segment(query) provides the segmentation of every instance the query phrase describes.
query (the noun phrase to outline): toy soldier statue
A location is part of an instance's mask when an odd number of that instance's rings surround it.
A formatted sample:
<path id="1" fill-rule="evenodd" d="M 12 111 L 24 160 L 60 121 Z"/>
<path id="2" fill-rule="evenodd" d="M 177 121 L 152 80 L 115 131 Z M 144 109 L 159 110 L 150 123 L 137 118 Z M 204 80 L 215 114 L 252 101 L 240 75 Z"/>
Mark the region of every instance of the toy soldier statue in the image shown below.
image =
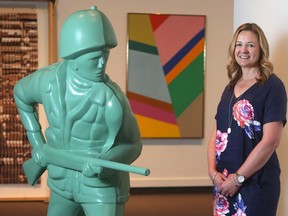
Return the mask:
<path id="1" fill-rule="evenodd" d="M 82 212 L 89 216 L 123 216 L 126 202 L 128 198 L 130 189 L 129 170 L 125 171 L 130 165 L 141 153 L 142 145 L 138 126 L 127 99 L 125 95 L 115 83 L 111 81 L 105 73 L 105 68 L 109 55 L 110 49 L 118 45 L 112 25 L 106 16 L 94 6 L 87 10 L 81 10 L 69 16 L 62 27 L 60 37 L 60 56 L 64 60 L 43 68 L 23 78 L 15 85 L 14 92 L 15 101 L 32 147 L 32 159 L 24 167 L 31 184 L 35 184 L 45 169 L 48 169 L 48 184 L 51 190 L 50 201 L 48 211 L 49 216 L 75 216 Z M 38 119 L 37 109 L 35 107 L 38 103 L 43 104 L 49 125 L 43 137 Z M 114 169 L 110 164 L 116 163 Z M 123 170 L 120 165 L 124 166 Z"/>

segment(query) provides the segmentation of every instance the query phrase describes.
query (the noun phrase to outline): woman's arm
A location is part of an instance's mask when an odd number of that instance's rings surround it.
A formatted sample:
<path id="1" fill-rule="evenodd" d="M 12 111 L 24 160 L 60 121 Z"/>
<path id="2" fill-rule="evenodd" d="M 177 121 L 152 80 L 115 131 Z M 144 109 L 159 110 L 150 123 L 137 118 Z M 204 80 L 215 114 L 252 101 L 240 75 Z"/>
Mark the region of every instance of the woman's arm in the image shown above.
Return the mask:
<path id="1" fill-rule="evenodd" d="M 210 139 L 208 143 L 208 149 L 207 153 L 208 163 L 208 173 L 210 178 L 214 185 L 218 186 L 221 185 L 226 178 L 223 174 L 218 172 L 216 166 L 216 122 L 215 122 Z"/>
<path id="2" fill-rule="evenodd" d="M 213 180 L 213 178 L 216 174 L 217 170 L 216 169 L 216 153 L 215 155 L 216 149 L 216 122 L 213 127 L 213 128 L 208 144 L 207 152 L 208 166 L 208 173 L 210 177 L 211 180 Z"/>
<path id="3" fill-rule="evenodd" d="M 246 177 L 246 179 L 250 177 L 264 166 L 267 162 L 280 143 L 281 138 L 283 129 L 283 123 L 279 121 L 280 122 L 271 122 L 263 125 L 263 137 L 261 141 L 255 147 L 241 167 L 239 168 L 237 172 L 242 175 Z"/>

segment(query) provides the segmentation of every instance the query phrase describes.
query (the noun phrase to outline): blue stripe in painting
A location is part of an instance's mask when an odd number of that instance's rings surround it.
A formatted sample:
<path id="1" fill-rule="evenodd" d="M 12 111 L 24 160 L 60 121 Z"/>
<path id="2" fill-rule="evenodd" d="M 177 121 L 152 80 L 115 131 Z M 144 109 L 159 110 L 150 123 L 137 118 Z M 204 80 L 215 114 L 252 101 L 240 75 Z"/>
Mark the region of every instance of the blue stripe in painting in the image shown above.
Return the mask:
<path id="1" fill-rule="evenodd" d="M 179 61 L 181 61 L 185 55 L 187 55 L 188 52 L 195 47 L 198 42 L 204 37 L 205 33 L 205 29 L 203 29 L 194 37 L 178 52 L 163 66 L 164 74 L 166 75 L 177 65 Z"/>

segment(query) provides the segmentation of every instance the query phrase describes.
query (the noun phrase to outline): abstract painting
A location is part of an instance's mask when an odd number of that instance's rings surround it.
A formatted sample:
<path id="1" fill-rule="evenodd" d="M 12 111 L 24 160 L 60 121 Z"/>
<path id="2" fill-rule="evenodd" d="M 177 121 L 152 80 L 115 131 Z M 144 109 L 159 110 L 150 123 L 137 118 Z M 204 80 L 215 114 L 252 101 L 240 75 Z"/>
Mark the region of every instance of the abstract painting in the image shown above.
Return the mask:
<path id="1" fill-rule="evenodd" d="M 127 68 L 128 72 L 127 85 L 127 95 L 129 102 L 138 122 L 142 138 L 203 138 L 204 104 L 204 81 L 205 47 L 205 25 L 206 17 L 201 15 L 171 15 L 128 13 L 128 47 Z"/>

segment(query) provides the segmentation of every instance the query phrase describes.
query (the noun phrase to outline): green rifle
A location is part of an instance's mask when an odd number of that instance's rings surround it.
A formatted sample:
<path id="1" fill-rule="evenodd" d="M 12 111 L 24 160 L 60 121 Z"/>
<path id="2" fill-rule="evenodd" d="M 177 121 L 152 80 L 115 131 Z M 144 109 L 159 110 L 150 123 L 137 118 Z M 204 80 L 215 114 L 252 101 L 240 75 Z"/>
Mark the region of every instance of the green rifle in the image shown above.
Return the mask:
<path id="1" fill-rule="evenodd" d="M 76 155 L 71 152 L 53 148 L 45 145 L 44 151 L 45 159 L 48 164 L 50 164 L 81 172 L 82 172 L 83 166 L 88 162 L 92 164 L 92 167 L 95 163 L 98 165 L 91 169 L 99 169 L 99 167 L 109 168 L 120 171 L 133 173 L 146 176 L 150 175 L 150 170 L 146 168 L 139 167 L 112 161 L 96 158 L 89 156 Z M 39 165 L 32 159 L 26 160 L 23 165 L 23 168 L 27 178 L 30 185 L 35 185 L 40 177 L 45 172 L 46 168 Z"/>

